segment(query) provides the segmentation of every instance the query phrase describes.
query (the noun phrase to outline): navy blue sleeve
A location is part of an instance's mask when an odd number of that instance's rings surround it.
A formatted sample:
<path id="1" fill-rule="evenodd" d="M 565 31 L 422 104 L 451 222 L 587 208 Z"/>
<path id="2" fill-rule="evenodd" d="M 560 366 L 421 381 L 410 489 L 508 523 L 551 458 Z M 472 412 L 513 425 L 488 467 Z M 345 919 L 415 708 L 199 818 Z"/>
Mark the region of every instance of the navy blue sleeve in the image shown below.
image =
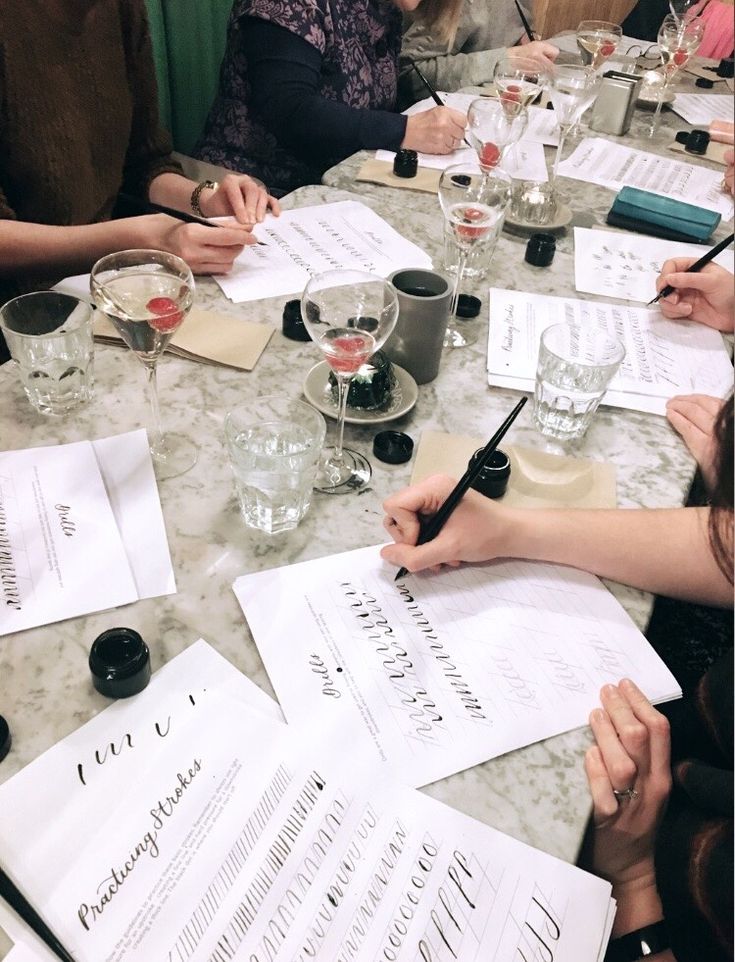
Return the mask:
<path id="1" fill-rule="evenodd" d="M 398 150 L 405 135 L 406 117 L 389 111 L 355 108 L 326 99 L 318 94 L 323 66 L 321 54 L 311 44 L 282 27 L 256 18 L 243 19 L 241 32 L 244 53 L 247 59 L 251 98 L 250 105 L 260 121 L 276 138 L 281 145 L 309 163 L 324 165 L 344 158 L 360 149 L 382 149 Z"/>

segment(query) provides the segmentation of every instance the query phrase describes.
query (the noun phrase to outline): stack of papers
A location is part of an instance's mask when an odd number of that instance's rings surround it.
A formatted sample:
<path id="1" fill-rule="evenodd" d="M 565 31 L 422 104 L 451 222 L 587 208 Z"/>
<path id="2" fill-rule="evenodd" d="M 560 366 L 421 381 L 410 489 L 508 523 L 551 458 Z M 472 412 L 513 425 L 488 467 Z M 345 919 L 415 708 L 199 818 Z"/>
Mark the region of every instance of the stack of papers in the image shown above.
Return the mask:
<path id="1" fill-rule="evenodd" d="M 395 569 L 381 560 L 377 546 L 240 577 L 233 586 L 288 722 L 300 728 L 319 715 L 331 728 L 348 733 L 353 752 L 384 767 L 393 778 L 417 788 L 518 748 L 586 724 L 603 685 L 631 676 L 653 702 L 680 697 L 679 685 L 622 608 L 596 577 L 570 568 L 520 561 L 494 563 L 413 575 L 403 583 L 394 583 Z"/>
<path id="2" fill-rule="evenodd" d="M 687 94 L 677 93 L 671 108 L 690 124 L 701 126 L 708 126 L 713 120 L 722 120 L 732 123 L 735 109 L 735 100 L 731 94 Z"/>
<path id="3" fill-rule="evenodd" d="M 0 787 L 0 861 L 77 962 L 207 962 L 242 959 L 288 962 L 298 959 L 362 962 L 453 959 L 457 962 L 544 958 L 602 960 L 615 913 L 609 883 L 534 849 L 414 791 L 381 781 L 369 768 L 360 773 L 351 768 L 350 732 L 325 733 L 317 740 L 299 736 L 277 720 L 264 695 L 202 640 L 161 668 L 143 693 L 107 709 Z M 8 912 L 1 917 L 11 936 L 39 948 L 18 962 L 55 960 Z"/>
<path id="4" fill-rule="evenodd" d="M 665 415 L 666 400 L 679 394 L 702 393 L 724 398 L 733 388 L 733 369 L 720 332 L 694 322 L 666 320 L 657 307 L 644 308 L 495 289 L 491 289 L 489 301 L 488 384 L 533 392 L 540 336 L 545 327 L 561 322 L 596 326 L 621 339 L 626 346 L 626 356 L 603 399 L 605 405 Z"/>
<path id="5" fill-rule="evenodd" d="M 176 589 L 159 498 L 145 431 L 140 430 L 105 439 L 0 453 L 0 636 L 125 604 L 135 600 L 173 593 Z"/>
<path id="6" fill-rule="evenodd" d="M 238 257 L 231 272 L 215 279 L 227 297 L 236 303 L 265 298 L 301 293 L 313 274 L 338 269 L 358 269 L 385 277 L 400 268 L 432 268 L 431 259 L 422 249 L 404 238 L 372 210 L 361 202 L 343 201 L 282 212 L 278 218 L 267 215 L 265 221 L 255 227 L 254 234 L 264 244 L 247 247 Z"/>

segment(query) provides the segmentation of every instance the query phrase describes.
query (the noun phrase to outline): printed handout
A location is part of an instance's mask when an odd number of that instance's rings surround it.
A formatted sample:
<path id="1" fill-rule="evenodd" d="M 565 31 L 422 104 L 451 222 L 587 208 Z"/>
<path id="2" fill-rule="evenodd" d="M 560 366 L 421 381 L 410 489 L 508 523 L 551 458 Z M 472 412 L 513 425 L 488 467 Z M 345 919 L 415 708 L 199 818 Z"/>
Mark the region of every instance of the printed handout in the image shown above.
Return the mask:
<path id="1" fill-rule="evenodd" d="M 694 322 L 666 320 L 658 307 L 646 308 L 504 290 L 492 288 L 489 296 L 488 384 L 531 392 L 534 386 L 540 335 L 546 327 L 559 322 L 594 325 L 620 338 L 626 347 L 626 355 L 601 403 L 606 405 L 665 415 L 666 400 L 678 394 L 701 393 L 725 397 L 733 387 L 733 369 L 720 332 Z"/>
<path id="2" fill-rule="evenodd" d="M 602 960 L 615 910 L 608 883 L 500 833 L 410 789 L 381 782 L 366 768 L 356 776 L 349 763 L 355 756 L 349 733 L 334 732 L 335 742 L 306 740 L 260 711 L 263 694 L 202 640 L 162 667 L 142 694 L 108 708 L 0 787 L 0 861 L 77 962 L 304 962 L 308 959 L 343 962 L 516 962 L 520 959 Z M 10 934 L 37 947 L 16 918 L 1 912 Z M 53 956 L 38 942 L 37 958 L 53 962 Z"/>
<path id="3" fill-rule="evenodd" d="M 395 584 L 395 570 L 380 560 L 377 546 L 240 577 L 233 586 L 288 722 L 301 727 L 317 714 L 351 735 L 355 749 L 384 764 L 393 777 L 413 786 L 422 786 L 512 750 L 586 724 L 603 684 L 633 677 L 653 700 L 665 700 L 681 694 L 675 680 L 615 599 L 594 576 L 567 568 L 524 562 L 502 562 L 411 576 Z"/>
<path id="4" fill-rule="evenodd" d="M 254 235 L 265 244 L 249 246 L 239 255 L 231 272 L 215 279 L 227 297 L 235 303 L 292 294 L 300 294 L 313 274 L 336 269 L 358 269 L 384 277 L 401 267 L 432 268 L 431 259 L 421 248 L 406 239 L 366 205 L 356 201 L 342 201 L 285 211 L 278 217 L 267 215 L 265 221 L 254 228 Z"/>
<path id="5" fill-rule="evenodd" d="M 575 288 L 578 292 L 638 301 L 647 303 L 656 295 L 656 280 L 666 259 L 688 257 L 698 259 L 706 249 L 699 245 L 670 241 L 636 234 L 574 227 Z M 733 273 L 733 250 L 722 251 L 714 261 Z"/>
<path id="6" fill-rule="evenodd" d="M 728 221 L 733 215 L 733 201 L 722 189 L 722 176 L 721 172 L 673 158 L 658 155 L 599 138 L 584 138 L 568 158 L 560 163 L 559 175 L 618 190 L 625 186 L 630 186 L 718 212 Z"/>
<path id="7" fill-rule="evenodd" d="M 735 102 L 732 94 L 690 94 L 678 93 L 671 108 L 685 120 L 692 125 L 707 126 L 715 120 L 733 121 Z"/>

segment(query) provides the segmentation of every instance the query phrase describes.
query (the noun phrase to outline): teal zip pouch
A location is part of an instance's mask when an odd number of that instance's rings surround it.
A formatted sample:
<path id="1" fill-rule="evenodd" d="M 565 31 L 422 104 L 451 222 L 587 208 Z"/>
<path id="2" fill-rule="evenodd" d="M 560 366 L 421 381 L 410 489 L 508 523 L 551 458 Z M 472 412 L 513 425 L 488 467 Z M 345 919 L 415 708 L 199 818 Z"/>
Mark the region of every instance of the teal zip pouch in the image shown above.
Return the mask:
<path id="1" fill-rule="evenodd" d="M 626 186 L 620 190 L 607 217 L 607 223 L 635 231 L 675 240 L 704 243 L 708 240 L 721 221 L 721 217 L 719 213 L 645 191 Z"/>

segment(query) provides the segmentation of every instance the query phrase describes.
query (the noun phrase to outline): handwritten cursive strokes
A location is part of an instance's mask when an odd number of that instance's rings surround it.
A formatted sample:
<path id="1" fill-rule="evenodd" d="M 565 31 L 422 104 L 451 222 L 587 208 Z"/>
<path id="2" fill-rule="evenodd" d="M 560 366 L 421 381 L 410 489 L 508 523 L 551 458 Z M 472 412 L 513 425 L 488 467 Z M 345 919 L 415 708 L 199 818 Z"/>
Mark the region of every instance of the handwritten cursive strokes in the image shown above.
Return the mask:
<path id="1" fill-rule="evenodd" d="M 6 510 L 2 485 L 0 485 L 0 582 L 5 606 L 17 611 L 21 611 L 22 607 L 19 587 L 8 527 L 8 519 Z"/>
<path id="2" fill-rule="evenodd" d="M 429 875 L 435 865 L 439 849 L 428 832 L 422 840 L 416 857 L 411 868 L 406 886 L 393 911 L 393 916 L 388 926 L 379 958 L 381 962 L 395 962 L 399 957 L 402 946 L 408 932 L 408 928 L 425 891 Z"/>
<path id="3" fill-rule="evenodd" d="M 138 861 L 142 855 L 148 854 L 155 859 L 159 856 L 158 836 L 165 823 L 166 819 L 170 818 L 202 766 L 201 760 L 195 758 L 186 774 L 177 773 L 177 783 L 171 794 L 167 794 L 163 799 L 158 799 L 157 804 L 150 811 L 152 826 L 135 845 L 121 867 L 111 867 L 110 874 L 97 885 L 96 890 L 98 901 L 80 903 L 77 914 L 79 922 L 86 931 L 90 931 L 90 925 L 95 923 L 102 915 L 129 876 L 134 870 Z"/>
<path id="4" fill-rule="evenodd" d="M 541 891 L 538 886 L 534 886 L 534 893 L 531 898 L 524 921 L 519 927 L 519 939 L 513 961 L 514 962 L 555 962 L 557 945 L 561 936 L 562 920 L 552 907 L 550 898 Z"/>
<path id="5" fill-rule="evenodd" d="M 473 925 L 474 913 L 478 908 L 483 920 L 489 918 L 490 904 L 496 893 L 485 872 L 473 854 L 468 857 L 459 850 L 455 850 L 446 871 L 446 875 L 437 892 L 437 896 L 424 932 L 417 944 L 419 962 L 437 962 L 441 959 L 459 957 L 461 948 L 467 949 L 466 939 L 473 940 L 479 948 L 477 928 Z M 470 950 L 463 954 L 468 958 L 478 958 Z"/>

